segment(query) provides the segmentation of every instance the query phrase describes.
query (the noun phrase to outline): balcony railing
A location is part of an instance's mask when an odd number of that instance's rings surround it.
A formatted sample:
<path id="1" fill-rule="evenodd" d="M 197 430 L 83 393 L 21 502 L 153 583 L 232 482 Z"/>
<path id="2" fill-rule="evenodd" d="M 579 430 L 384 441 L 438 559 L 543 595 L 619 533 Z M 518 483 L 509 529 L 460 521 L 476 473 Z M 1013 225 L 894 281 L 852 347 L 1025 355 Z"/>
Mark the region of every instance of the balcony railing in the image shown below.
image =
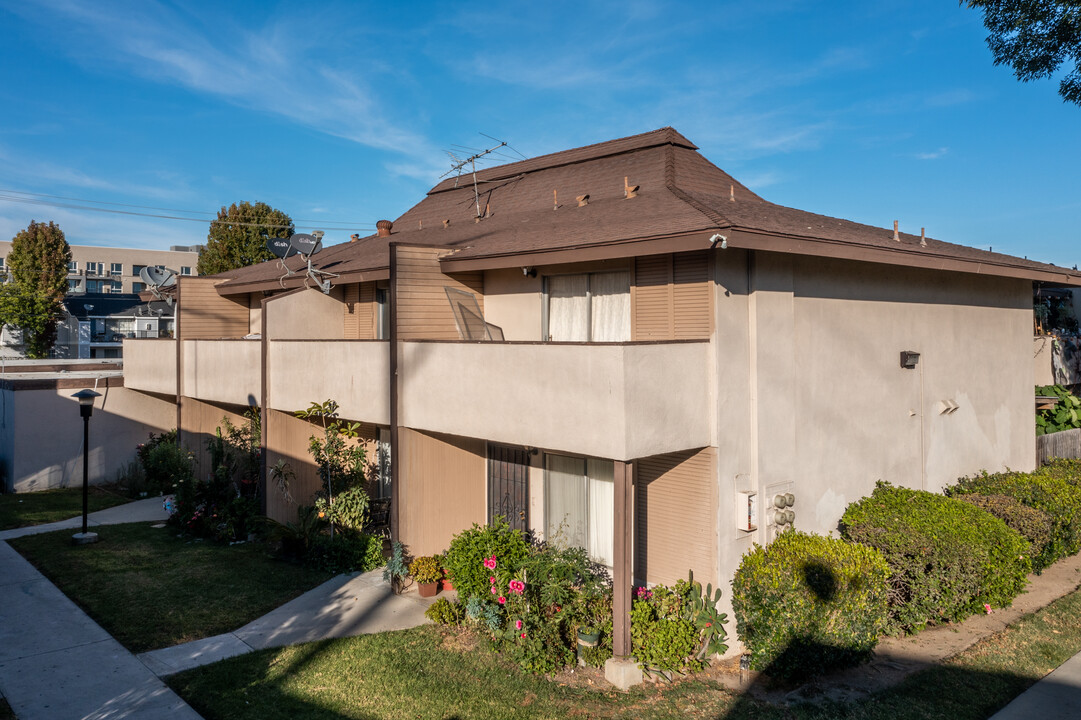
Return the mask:
<path id="1" fill-rule="evenodd" d="M 181 391 L 183 395 L 207 401 L 240 405 L 258 404 L 261 393 L 261 349 L 259 340 L 231 340 L 182 340 L 182 354 L 183 382 Z"/>
<path id="2" fill-rule="evenodd" d="M 166 339 L 160 340 L 147 340 L 125 339 L 123 345 L 124 386 L 129 388 L 144 391 L 172 395 L 176 394 L 176 348 L 175 341 Z"/>
<path id="3" fill-rule="evenodd" d="M 344 340 L 270 340 L 268 350 L 268 407 L 285 412 L 308 408 L 311 403 L 332 399 L 338 403 L 340 417 L 382 425 L 389 425 L 389 343 L 384 341 Z"/>
<path id="4" fill-rule="evenodd" d="M 446 342 L 403 342 L 401 360 L 401 424 L 412 428 L 624 460 L 710 445 L 708 342 L 601 344 Z"/>

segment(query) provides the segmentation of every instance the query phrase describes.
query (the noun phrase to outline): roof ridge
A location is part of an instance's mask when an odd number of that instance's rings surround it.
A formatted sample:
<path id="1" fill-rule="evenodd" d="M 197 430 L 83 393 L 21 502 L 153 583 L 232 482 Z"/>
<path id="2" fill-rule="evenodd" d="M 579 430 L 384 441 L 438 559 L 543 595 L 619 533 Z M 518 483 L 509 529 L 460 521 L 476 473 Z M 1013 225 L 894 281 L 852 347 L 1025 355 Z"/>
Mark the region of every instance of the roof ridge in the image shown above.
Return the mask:
<path id="1" fill-rule="evenodd" d="M 666 150 L 665 157 L 665 186 L 676 198 L 687 204 L 704 215 L 711 221 L 720 226 L 732 226 L 731 221 L 718 212 L 695 199 L 677 186 L 675 179 L 675 160 L 673 148 L 669 146 Z"/>

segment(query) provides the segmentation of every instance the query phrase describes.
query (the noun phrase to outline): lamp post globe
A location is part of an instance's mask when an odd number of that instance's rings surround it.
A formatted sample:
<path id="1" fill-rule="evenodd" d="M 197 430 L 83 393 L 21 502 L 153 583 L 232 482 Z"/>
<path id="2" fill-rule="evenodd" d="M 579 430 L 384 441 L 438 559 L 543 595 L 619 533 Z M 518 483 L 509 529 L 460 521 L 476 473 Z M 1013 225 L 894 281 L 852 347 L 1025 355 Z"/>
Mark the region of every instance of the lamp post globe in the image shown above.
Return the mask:
<path id="1" fill-rule="evenodd" d="M 82 509 L 82 531 L 73 535 L 73 543 L 78 544 L 87 544 L 97 542 L 98 534 L 88 532 L 88 481 L 89 459 L 89 422 L 92 415 L 95 398 L 100 397 L 101 394 L 91 389 L 83 389 L 71 395 L 79 401 L 80 416 L 83 420 L 83 476 Z"/>

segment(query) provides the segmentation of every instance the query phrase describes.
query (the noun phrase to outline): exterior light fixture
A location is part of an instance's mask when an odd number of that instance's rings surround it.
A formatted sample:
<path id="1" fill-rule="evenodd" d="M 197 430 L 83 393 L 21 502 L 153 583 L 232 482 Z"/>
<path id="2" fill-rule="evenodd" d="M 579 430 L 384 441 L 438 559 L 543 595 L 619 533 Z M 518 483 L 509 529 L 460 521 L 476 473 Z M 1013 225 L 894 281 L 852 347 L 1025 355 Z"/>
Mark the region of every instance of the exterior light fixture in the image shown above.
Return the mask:
<path id="1" fill-rule="evenodd" d="M 900 367 L 906 369 L 914 369 L 918 364 L 920 357 L 920 353 L 913 351 L 908 350 L 900 352 Z"/>
<path id="2" fill-rule="evenodd" d="M 88 478 L 89 456 L 89 421 L 93 411 L 94 400 L 102 394 L 90 389 L 84 389 L 72 395 L 79 403 L 80 415 L 83 419 L 83 478 L 82 509 L 82 531 L 73 535 L 73 543 L 78 544 L 87 544 L 97 542 L 98 534 L 88 532 Z"/>

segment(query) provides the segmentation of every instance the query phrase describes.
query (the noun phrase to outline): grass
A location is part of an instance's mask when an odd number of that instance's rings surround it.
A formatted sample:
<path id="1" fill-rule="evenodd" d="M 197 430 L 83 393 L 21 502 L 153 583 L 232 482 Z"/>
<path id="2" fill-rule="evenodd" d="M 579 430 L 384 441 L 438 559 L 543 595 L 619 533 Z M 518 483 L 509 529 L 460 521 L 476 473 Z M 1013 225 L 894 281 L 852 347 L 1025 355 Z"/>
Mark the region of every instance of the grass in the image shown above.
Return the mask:
<path id="1" fill-rule="evenodd" d="M 690 680 L 670 685 L 640 687 L 626 693 L 570 686 L 522 673 L 495 652 L 459 643 L 458 636 L 435 626 L 256 652 L 170 677 L 167 682 L 207 720 L 373 718 L 685 718 L 791 720 L 980 720 L 987 718 L 1045 674 L 1081 650 L 1081 626 L 1075 619 L 1081 611 L 1081 591 L 1076 591 L 1000 633 L 987 638 L 943 665 L 920 672 L 896 687 L 852 704 L 801 705 L 787 708 L 773 707 L 726 691 L 711 682 Z"/>
<path id="2" fill-rule="evenodd" d="M 208 541 L 179 538 L 174 528 L 153 528 L 144 523 L 96 527 L 101 540 L 94 545 L 72 546 L 70 530 L 18 538 L 10 543 L 121 643 L 134 652 L 156 649 L 235 630 L 328 579 L 330 574 L 276 560 L 260 544 L 218 545 Z"/>
<path id="3" fill-rule="evenodd" d="M 65 520 L 82 515 L 82 490 L 81 486 L 77 488 L 67 488 L 15 494 L 0 494 L 0 530 L 4 530 Z M 88 511 L 92 512 L 127 503 L 130 499 L 107 488 L 93 486 L 88 489 Z"/>

